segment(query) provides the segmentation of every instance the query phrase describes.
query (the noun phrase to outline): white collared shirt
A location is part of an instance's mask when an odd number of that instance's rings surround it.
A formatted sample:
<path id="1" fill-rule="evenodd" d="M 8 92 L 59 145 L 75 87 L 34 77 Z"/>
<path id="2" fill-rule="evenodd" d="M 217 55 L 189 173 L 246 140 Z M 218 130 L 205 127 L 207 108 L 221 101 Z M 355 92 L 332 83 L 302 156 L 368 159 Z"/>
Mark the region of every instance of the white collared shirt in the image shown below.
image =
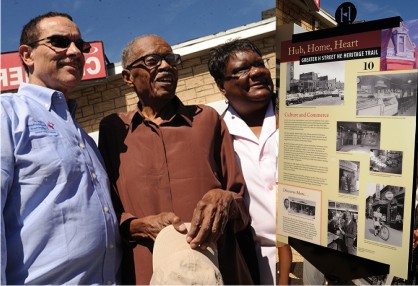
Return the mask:
<path id="1" fill-rule="evenodd" d="M 275 279 L 276 251 L 276 193 L 275 188 L 277 180 L 277 176 L 278 140 L 279 132 L 276 126 L 276 118 L 272 101 L 268 106 L 259 139 L 231 106 L 229 106 L 224 116 L 224 120 L 233 138 L 234 149 L 242 169 L 248 190 L 245 197 L 245 201 L 249 209 L 251 220 L 251 224 L 256 233 L 255 240 L 262 247 L 263 256 L 268 256 L 270 268 Z"/>

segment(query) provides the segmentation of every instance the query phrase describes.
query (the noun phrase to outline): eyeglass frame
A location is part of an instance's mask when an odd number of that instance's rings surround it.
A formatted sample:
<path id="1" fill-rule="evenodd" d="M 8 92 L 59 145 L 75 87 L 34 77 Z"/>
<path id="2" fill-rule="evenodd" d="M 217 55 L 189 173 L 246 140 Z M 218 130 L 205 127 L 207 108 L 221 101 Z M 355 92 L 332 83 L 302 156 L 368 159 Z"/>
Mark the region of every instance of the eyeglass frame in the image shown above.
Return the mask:
<path id="1" fill-rule="evenodd" d="M 142 56 L 132 62 L 128 65 L 126 67 L 127 70 L 131 70 L 131 69 L 140 67 L 140 65 L 133 66 L 136 64 L 142 61 L 143 63 L 142 65 L 148 68 L 153 68 L 157 67 L 161 65 L 163 59 L 171 66 L 176 66 L 182 62 L 181 58 L 182 57 L 178 54 L 171 53 L 164 56 L 163 56 L 159 54 L 150 54 Z M 159 59 L 157 64 L 153 65 L 147 65 L 145 62 L 145 58 L 149 57 L 151 56 L 157 56 L 161 59 Z M 174 65 L 169 63 L 167 60 L 168 55 L 169 56 L 174 56 L 175 60 L 176 58 L 176 62 Z"/>
<path id="2" fill-rule="evenodd" d="M 52 47 L 52 48 L 56 48 L 61 49 L 63 51 L 69 48 L 72 42 L 73 43 L 74 43 L 78 50 L 79 49 L 83 54 L 91 52 L 90 51 L 91 47 L 90 43 L 87 42 L 80 38 L 80 39 L 74 41 L 69 38 L 69 37 L 61 35 L 52 35 L 35 41 L 28 44 L 26 45 L 33 47 L 41 41 L 46 40 L 48 40 Z M 67 47 L 62 47 L 54 46 L 52 43 L 53 38 L 57 38 L 66 39 L 69 43 Z M 88 45 L 87 49 L 83 46 Z"/>
<path id="3" fill-rule="evenodd" d="M 223 81 L 227 81 L 235 79 L 240 79 L 245 77 L 249 75 L 250 72 L 252 67 L 258 68 L 262 68 L 269 69 L 269 63 L 268 65 L 269 59 L 267 58 L 263 58 L 262 61 L 263 65 L 256 65 L 260 63 L 261 62 L 257 61 L 242 67 L 240 67 L 240 70 L 235 73 L 231 74 L 233 75 L 225 76 L 223 77 Z"/>

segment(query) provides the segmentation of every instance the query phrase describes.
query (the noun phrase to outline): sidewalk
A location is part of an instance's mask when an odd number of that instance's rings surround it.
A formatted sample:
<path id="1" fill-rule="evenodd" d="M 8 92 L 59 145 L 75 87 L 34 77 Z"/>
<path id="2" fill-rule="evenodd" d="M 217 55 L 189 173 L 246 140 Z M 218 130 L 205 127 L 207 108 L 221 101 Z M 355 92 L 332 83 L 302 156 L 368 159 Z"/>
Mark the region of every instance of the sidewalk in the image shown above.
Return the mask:
<path id="1" fill-rule="evenodd" d="M 303 285 L 303 258 L 297 251 L 292 248 L 292 256 L 293 254 L 292 261 L 291 272 L 289 276 L 290 277 L 289 281 L 290 285 Z"/>

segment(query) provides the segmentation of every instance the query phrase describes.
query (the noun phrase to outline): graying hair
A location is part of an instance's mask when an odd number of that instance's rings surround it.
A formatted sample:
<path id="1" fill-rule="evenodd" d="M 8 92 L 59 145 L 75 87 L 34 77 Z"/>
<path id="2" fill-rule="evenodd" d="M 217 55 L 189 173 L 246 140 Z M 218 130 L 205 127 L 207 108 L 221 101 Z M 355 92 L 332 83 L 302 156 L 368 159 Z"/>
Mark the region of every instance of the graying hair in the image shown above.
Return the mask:
<path id="1" fill-rule="evenodd" d="M 161 38 L 160 36 L 153 34 L 146 34 L 138 36 L 126 44 L 125 48 L 123 49 L 121 57 L 122 65 L 123 69 L 126 69 L 127 65 L 134 59 L 132 59 L 134 56 L 134 50 L 133 48 L 135 43 L 139 40 L 146 37 L 157 37 Z"/>

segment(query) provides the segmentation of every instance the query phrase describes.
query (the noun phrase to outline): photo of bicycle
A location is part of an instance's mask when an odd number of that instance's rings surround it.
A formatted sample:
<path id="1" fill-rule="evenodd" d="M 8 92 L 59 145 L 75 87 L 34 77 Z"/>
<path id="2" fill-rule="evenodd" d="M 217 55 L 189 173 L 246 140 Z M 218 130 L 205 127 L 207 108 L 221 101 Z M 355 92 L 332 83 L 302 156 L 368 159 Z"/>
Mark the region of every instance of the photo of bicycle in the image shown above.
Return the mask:
<path id="1" fill-rule="evenodd" d="M 389 239 L 390 231 L 389 233 L 389 228 L 385 226 L 383 220 L 382 221 L 382 216 L 383 216 L 381 212 L 380 207 L 378 207 L 374 214 L 373 218 L 375 230 L 374 232 L 375 236 L 379 236 L 381 238 L 386 241 Z"/>
<path id="2" fill-rule="evenodd" d="M 405 191 L 404 187 L 379 184 L 373 183 L 369 183 L 367 186 L 365 229 L 364 239 L 368 240 L 372 240 L 376 242 L 397 246 L 402 246 L 403 219 L 404 213 L 404 195 Z"/>

